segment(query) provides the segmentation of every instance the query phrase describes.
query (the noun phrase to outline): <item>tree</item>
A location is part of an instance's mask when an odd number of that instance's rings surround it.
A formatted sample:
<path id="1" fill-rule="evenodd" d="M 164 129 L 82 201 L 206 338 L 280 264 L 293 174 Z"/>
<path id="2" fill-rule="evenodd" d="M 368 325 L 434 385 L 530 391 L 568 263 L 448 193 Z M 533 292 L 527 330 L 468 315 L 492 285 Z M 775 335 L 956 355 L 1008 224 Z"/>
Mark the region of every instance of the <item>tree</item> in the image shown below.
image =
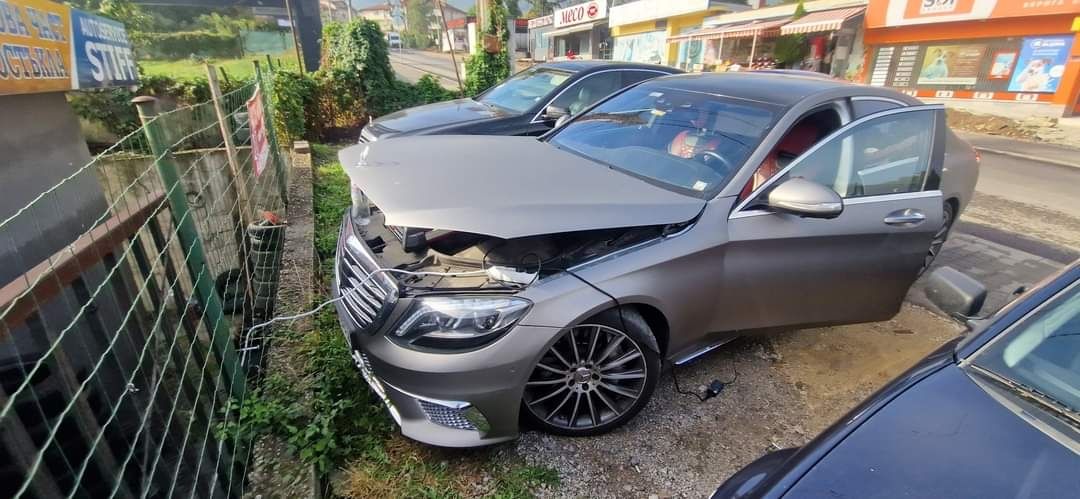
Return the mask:
<path id="1" fill-rule="evenodd" d="M 554 10 L 562 6 L 567 3 L 566 1 L 554 0 L 528 0 L 529 10 L 527 11 L 526 16 L 532 18 L 552 14 Z"/>
<path id="2" fill-rule="evenodd" d="M 799 0 L 794 13 L 792 17 L 797 20 L 807 15 L 807 12 L 804 5 L 803 0 Z"/>
<path id="3" fill-rule="evenodd" d="M 425 48 L 430 45 L 431 41 L 430 25 L 434 17 L 433 2 L 426 0 L 406 0 L 405 5 L 407 30 L 405 30 L 405 39 L 408 44 L 414 47 L 421 48 Z"/>

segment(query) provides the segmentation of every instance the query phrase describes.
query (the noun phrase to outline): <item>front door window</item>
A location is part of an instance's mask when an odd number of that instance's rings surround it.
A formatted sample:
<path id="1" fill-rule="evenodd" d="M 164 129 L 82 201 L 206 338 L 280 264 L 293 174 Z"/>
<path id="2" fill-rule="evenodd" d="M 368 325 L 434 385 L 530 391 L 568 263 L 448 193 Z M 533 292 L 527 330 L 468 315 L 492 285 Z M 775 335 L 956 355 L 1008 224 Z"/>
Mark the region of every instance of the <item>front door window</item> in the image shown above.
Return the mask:
<path id="1" fill-rule="evenodd" d="M 922 191 L 930 168 L 930 161 L 937 111 L 928 109 L 884 114 L 855 125 L 828 140 L 793 162 L 791 167 L 781 178 L 767 184 L 775 185 L 787 178 L 798 177 L 809 179 L 833 189 L 845 199 Z"/>

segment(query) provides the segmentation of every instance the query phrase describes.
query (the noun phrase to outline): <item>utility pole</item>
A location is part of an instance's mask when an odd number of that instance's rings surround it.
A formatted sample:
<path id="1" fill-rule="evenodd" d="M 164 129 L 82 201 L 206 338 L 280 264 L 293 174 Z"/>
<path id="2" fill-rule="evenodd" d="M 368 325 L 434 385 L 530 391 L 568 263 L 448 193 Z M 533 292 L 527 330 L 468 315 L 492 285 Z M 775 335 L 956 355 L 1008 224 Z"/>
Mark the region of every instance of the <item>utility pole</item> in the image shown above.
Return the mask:
<path id="1" fill-rule="evenodd" d="M 444 32 L 449 46 L 456 79 L 459 86 L 459 90 L 464 97 L 464 88 L 456 58 L 455 53 L 454 39 L 449 31 L 444 7 L 445 0 L 436 0 L 437 5 L 439 6 Z"/>
<path id="2" fill-rule="evenodd" d="M 290 0 L 285 0 L 285 6 L 287 10 L 288 20 L 290 25 L 290 29 L 294 42 L 294 46 L 298 61 L 298 66 L 301 73 L 305 73 L 305 67 L 303 58 L 301 52 L 300 41 L 297 32 Z"/>

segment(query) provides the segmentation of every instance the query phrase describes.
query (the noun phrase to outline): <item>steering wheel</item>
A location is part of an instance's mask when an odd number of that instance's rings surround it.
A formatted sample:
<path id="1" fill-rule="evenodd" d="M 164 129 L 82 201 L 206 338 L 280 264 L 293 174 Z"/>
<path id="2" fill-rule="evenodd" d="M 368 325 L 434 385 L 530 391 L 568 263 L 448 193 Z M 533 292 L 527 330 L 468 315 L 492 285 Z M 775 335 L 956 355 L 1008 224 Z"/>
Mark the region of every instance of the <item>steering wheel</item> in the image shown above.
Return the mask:
<path id="1" fill-rule="evenodd" d="M 729 161 L 714 151 L 703 151 L 697 155 L 696 159 L 697 159 L 707 166 L 724 175 L 725 175 L 734 169 Z M 722 170 L 716 168 L 716 164 L 722 165 Z"/>

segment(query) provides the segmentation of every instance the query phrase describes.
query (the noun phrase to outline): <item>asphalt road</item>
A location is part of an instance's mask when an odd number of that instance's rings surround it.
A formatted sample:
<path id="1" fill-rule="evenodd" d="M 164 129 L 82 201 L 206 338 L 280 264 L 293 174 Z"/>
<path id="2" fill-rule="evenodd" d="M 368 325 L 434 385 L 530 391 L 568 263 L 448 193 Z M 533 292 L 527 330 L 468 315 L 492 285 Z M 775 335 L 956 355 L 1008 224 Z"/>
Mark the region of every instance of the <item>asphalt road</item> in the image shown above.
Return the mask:
<path id="1" fill-rule="evenodd" d="M 402 79 L 414 84 L 419 78 L 426 74 L 431 74 L 437 77 L 445 88 L 457 89 L 457 78 L 455 74 L 453 62 L 449 53 L 440 53 L 408 49 L 391 50 L 390 55 L 391 64 L 396 74 Z M 456 54 L 459 67 L 462 61 L 463 54 Z"/>

